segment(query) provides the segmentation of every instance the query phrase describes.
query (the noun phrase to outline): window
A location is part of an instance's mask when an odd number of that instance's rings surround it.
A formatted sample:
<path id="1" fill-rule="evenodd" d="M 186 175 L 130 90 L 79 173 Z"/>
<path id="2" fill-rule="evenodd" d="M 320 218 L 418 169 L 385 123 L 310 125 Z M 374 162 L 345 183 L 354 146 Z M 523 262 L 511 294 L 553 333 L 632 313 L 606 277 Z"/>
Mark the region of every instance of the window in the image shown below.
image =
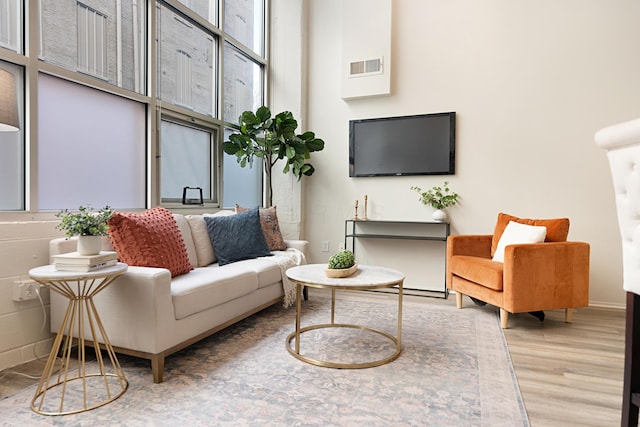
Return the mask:
<path id="1" fill-rule="evenodd" d="M 22 49 L 20 37 L 22 33 L 21 28 L 22 2 L 17 0 L 0 0 L 0 47 L 2 47 L 12 51 L 21 53 Z"/>
<path id="2" fill-rule="evenodd" d="M 216 117 L 215 104 L 214 79 L 215 73 L 214 69 L 216 46 L 213 36 L 173 10 L 161 5 L 158 12 L 158 38 L 159 42 L 158 63 L 158 94 L 162 100 L 174 104 L 186 106 L 198 113 Z M 188 78 L 192 83 L 189 89 L 191 93 L 189 105 L 181 104 L 181 93 L 184 89 L 185 67 L 185 57 L 189 58 L 189 74 Z M 175 54 L 182 51 L 181 55 Z"/>
<path id="3" fill-rule="evenodd" d="M 118 208 L 145 208 L 145 108 L 142 104 L 43 74 L 38 77 L 39 140 L 38 161 L 39 166 L 38 181 L 38 208 L 46 210 L 57 210 L 89 204 L 95 207 L 108 205 Z"/>
<path id="4" fill-rule="evenodd" d="M 252 168 L 240 168 L 233 156 L 224 155 L 221 147 L 227 122 L 235 122 L 242 111 L 256 109 L 265 103 L 266 74 L 265 23 L 266 0 L 14 0 L 0 0 L 0 67 L 12 73 L 16 78 L 21 127 L 18 133 L 0 133 L 0 211 L 72 209 L 80 205 L 110 205 L 118 209 L 139 209 L 160 204 L 169 206 L 182 201 L 183 187 L 201 187 L 206 207 L 261 204 L 262 199 L 262 166 L 257 161 Z M 27 90 L 25 76 L 33 77 L 34 90 Z M 32 40 L 34 51 L 25 50 L 25 40 Z M 150 23 L 155 23 L 155 34 L 149 34 Z M 31 118 L 27 114 L 35 109 L 39 113 Z M 154 76 L 154 87 L 149 87 L 150 76 Z"/>
<path id="5" fill-rule="evenodd" d="M 41 43 L 39 57 L 45 62 L 71 71 L 85 73 L 105 81 L 112 85 L 143 94 L 145 93 L 146 53 L 146 2 L 139 0 L 96 0 L 83 3 L 70 0 L 40 0 Z"/>
<path id="6" fill-rule="evenodd" d="M 250 110 L 254 111 L 263 104 L 262 67 L 237 49 L 228 44 L 226 44 L 224 54 L 224 66 L 225 70 L 224 81 L 224 88 L 225 92 L 224 103 L 224 116 L 227 121 L 237 123 L 238 118 L 243 111 Z"/>
<path id="7" fill-rule="evenodd" d="M 260 159 L 254 159 L 252 167 L 247 166 L 243 168 L 237 163 L 235 156 L 224 155 L 224 162 L 223 189 L 224 199 L 222 205 L 225 208 L 234 208 L 235 204 L 252 207 L 262 205 L 263 183 L 263 165 Z M 225 128 L 225 140 L 228 140 L 231 130 Z"/>
<path id="8" fill-rule="evenodd" d="M 224 29 L 228 34 L 259 55 L 264 55 L 264 0 L 225 0 L 225 10 Z"/>
<path id="9" fill-rule="evenodd" d="M 107 19 L 105 15 L 78 2 L 77 18 L 78 38 L 78 70 L 95 76 L 101 78 L 107 78 L 106 67 L 107 58 L 106 55 L 106 35 Z"/>
<path id="10" fill-rule="evenodd" d="M 208 129 L 204 127 L 198 127 L 174 121 L 169 118 L 164 118 L 161 123 L 160 153 L 161 163 L 160 171 L 161 179 L 161 195 L 163 202 L 178 203 L 182 201 L 183 190 L 187 187 L 202 189 L 204 203 L 217 203 L 216 178 L 216 134 L 215 129 Z"/>

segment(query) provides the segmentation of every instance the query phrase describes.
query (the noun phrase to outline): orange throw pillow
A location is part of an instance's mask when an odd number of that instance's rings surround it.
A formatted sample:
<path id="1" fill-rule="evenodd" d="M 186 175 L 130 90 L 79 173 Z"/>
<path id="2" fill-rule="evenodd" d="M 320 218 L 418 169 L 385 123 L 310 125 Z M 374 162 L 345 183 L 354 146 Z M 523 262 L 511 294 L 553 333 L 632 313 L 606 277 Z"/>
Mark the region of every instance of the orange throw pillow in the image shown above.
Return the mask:
<path id="1" fill-rule="evenodd" d="M 570 222 L 568 218 L 540 219 L 534 219 L 520 218 L 500 212 L 498 216 L 492 239 L 491 252 L 491 256 L 494 256 L 500 238 L 509 222 L 512 221 L 522 224 L 534 226 L 545 226 L 547 230 L 545 240 L 545 242 L 563 242 L 567 240 L 569 230 Z"/>
<path id="2" fill-rule="evenodd" d="M 260 208 L 259 211 L 261 225 L 264 236 L 271 251 L 278 250 L 286 250 L 287 246 L 282 236 L 279 226 L 277 215 L 276 207 L 274 206 L 269 208 Z M 236 204 L 235 209 L 237 214 L 251 210 L 252 209 L 243 207 Z"/>
<path id="3" fill-rule="evenodd" d="M 187 273 L 192 270 L 185 244 L 176 222 L 171 212 L 164 208 L 158 207 L 139 213 L 115 212 L 108 222 L 110 239 L 114 248 L 118 254 L 120 261 L 133 266 L 157 267 L 169 269 L 172 277 Z"/>

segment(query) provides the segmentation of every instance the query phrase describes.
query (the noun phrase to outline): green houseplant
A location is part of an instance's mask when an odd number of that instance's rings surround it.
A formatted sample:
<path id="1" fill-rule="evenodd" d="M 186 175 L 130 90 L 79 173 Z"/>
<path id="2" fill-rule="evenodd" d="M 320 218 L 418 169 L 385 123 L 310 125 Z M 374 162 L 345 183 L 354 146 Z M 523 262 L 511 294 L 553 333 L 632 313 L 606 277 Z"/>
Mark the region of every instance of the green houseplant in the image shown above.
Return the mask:
<path id="1" fill-rule="evenodd" d="M 445 181 L 442 186 L 435 186 L 424 191 L 419 187 L 413 186 L 410 188 L 420 194 L 419 200 L 422 204 L 430 206 L 436 210 L 433 217 L 437 220 L 443 220 L 447 217 L 443 210 L 454 205 L 458 202 L 459 195 L 456 193 L 450 190 L 448 181 Z"/>
<path id="2" fill-rule="evenodd" d="M 64 231 L 67 237 L 78 236 L 78 251 L 80 255 L 92 255 L 100 252 L 101 244 L 101 236 L 106 236 L 108 233 L 108 226 L 107 222 L 111 217 L 113 212 L 109 206 L 105 206 L 103 209 L 95 210 L 89 206 L 80 206 L 77 212 L 73 212 L 66 209 L 56 213 L 56 217 L 61 218 L 61 222 L 55 228 Z"/>
<path id="3" fill-rule="evenodd" d="M 324 141 L 316 137 L 314 133 L 309 131 L 299 134 L 294 133 L 299 125 L 291 112 L 287 111 L 282 112 L 273 117 L 269 108 L 262 105 L 256 112 L 246 111 L 241 114 L 238 125 L 228 125 L 236 131 L 229 136 L 229 140 L 224 142 L 223 147 L 224 152 L 230 155 L 235 155 L 239 164 L 243 167 L 253 164 L 254 156 L 262 160 L 268 184 L 268 198 L 269 206 L 272 205 L 272 168 L 278 160 L 285 160 L 284 173 L 291 171 L 299 181 L 303 175 L 311 176 L 316 169 L 308 162 L 311 152 L 320 151 L 324 148 Z"/>
<path id="4" fill-rule="evenodd" d="M 340 277 L 347 277 L 354 273 L 357 269 L 353 252 L 349 250 L 343 250 L 329 257 L 328 264 L 325 273 L 327 277 L 339 278 Z"/>

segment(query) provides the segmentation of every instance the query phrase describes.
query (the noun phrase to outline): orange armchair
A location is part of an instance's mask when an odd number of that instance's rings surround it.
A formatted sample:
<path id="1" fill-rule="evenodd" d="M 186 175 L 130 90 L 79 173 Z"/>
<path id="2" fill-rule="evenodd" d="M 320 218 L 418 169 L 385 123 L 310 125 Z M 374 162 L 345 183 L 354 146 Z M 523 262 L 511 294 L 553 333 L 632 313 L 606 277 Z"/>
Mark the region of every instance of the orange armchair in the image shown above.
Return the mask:
<path id="1" fill-rule="evenodd" d="M 500 308 L 501 328 L 508 328 L 508 313 L 515 313 L 557 309 L 565 309 L 565 322 L 572 322 L 572 308 L 588 306 L 589 292 L 589 259 L 590 247 L 587 243 L 566 241 L 570 221 L 566 218 L 538 220 L 522 219 L 500 212 L 493 235 L 457 235 L 448 237 L 446 281 L 447 288 L 456 292 L 456 306 L 462 309 L 462 296 L 466 295 L 496 306 Z M 546 236 L 544 242 L 511 244 L 504 247 L 504 262 L 493 261 L 493 257 L 503 232 L 510 221 L 530 225 L 546 227 Z"/>

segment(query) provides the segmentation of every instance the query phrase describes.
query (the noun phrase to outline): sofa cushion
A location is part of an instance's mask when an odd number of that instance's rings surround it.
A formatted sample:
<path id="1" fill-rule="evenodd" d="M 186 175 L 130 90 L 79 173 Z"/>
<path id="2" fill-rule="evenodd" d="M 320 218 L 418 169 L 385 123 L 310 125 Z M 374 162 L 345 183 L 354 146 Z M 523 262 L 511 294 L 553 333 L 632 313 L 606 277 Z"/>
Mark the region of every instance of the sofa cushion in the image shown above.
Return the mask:
<path id="1" fill-rule="evenodd" d="M 173 216 L 179 229 L 185 245 L 187 252 L 190 265 L 195 266 L 197 265 L 197 258 L 196 251 L 194 243 L 191 232 L 191 228 L 185 216 L 181 214 L 175 214 L 174 212 Z"/>
<path id="2" fill-rule="evenodd" d="M 514 221 L 518 223 L 535 226 L 545 226 L 547 230 L 546 232 L 545 241 L 550 242 L 563 242 L 567 240 L 570 223 L 568 218 L 538 219 L 519 218 L 514 216 L 503 213 L 499 213 L 493 235 L 491 249 L 491 257 L 495 254 L 496 249 L 501 236 L 509 222 Z"/>
<path id="3" fill-rule="evenodd" d="M 539 243 L 544 242 L 546 234 L 546 227 L 542 226 L 533 226 L 510 221 L 501 236 L 494 254 L 492 260 L 498 262 L 504 262 L 504 254 L 506 246 L 514 244 Z"/>
<path id="4" fill-rule="evenodd" d="M 230 216 L 204 217 L 218 263 L 220 266 L 242 260 L 271 255 L 262 230 L 258 209 L 256 208 L 249 211 Z"/>
<path id="5" fill-rule="evenodd" d="M 189 272 L 192 268 L 184 242 L 176 221 L 171 213 L 165 208 L 158 207 L 139 213 L 115 212 L 108 222 L 111 241 L 121 261 L 130 265 L 149 267 L 160 267 L 170 270 L 172 277 Z"/>
<path id="6" fill-rule="evenodd" d="M 264 236 L 271 251 L 278 250 L 286 250 L 287 246 L 282 236 L 279 225 L 276 205 L 269 208 L 260 208 L 259 211 L 261 224 Z M 251 210 L 248 208 L 242 207 L 236 204 L 235 209 L 237 213 L 245 212 Z"/>
<path id="7" fill-rule="evenodd" d="M 454 275 L 483 286 L 498 291 L 503 291 L 503 263 L 493 261 L 492 259 L 473 256 L 455 255 L 449 261 L 450 272 Z"/>
<path id="8" fill-rule="evenodd" d="M 258 279 L 256 273 L 242 266 L 233 264 L 220 267 L 216 265 L 195 269 L 189 274 L 174 278 L 171 283 L 171 292 L 176 320 L 182 319 L 194 314 L 244 296 L 258 289 Z"/>
<path id="9" fill-rule="evenodd" d="M 197 261 L 195 265 L 199 267 L 203 267 L 211 264 L 217 261 L 209 234 L 204 220 L 204 216 L 226 216 L 236 214 L 232 211 L 228 210 L 222 210 L 213 214 L 195 215 L 187 215 L 186 217 L 191 229 L 191 235 L 194 243 Z"/>
<path id="10" fill-rule="evenodd" d="M 266 287 L 282 281 L 282 273 L 280 267 L 271 258 L 265 259 L 252 259 L 239 261 L 234 264 L 256 274 L 258 281 L 258 288 Z"/>

